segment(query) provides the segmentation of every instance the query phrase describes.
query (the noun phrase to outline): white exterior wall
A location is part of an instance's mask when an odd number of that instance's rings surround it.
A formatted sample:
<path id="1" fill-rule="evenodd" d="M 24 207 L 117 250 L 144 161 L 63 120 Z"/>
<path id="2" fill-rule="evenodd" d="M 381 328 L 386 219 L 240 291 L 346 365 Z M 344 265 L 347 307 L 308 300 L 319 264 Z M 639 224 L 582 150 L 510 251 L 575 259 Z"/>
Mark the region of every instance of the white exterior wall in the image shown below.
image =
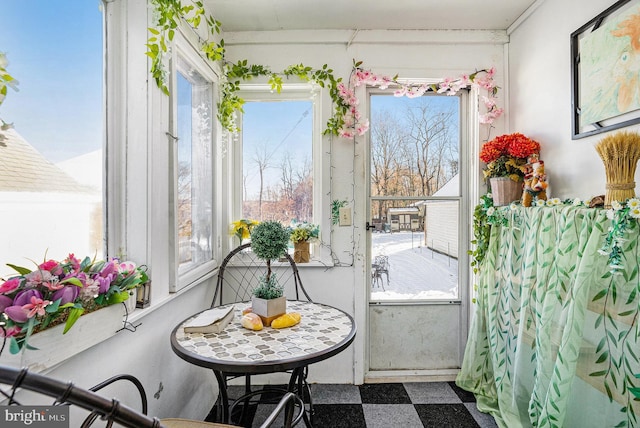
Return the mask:
<path id="1" fill-rule="evenodd" d="M 605 193 L 605 173 L 603 164 L 593 146 L 609 132 L 577 140 L 571 140 L 571 77 L 570 34 L 613 4 L 611 0 L 557 0 L 542 2 L 532 15 L 511 33 L 508 53 L 510 98 L 508 120 L 510 131 L 523 133 L 539 141 L 541 145 L 541 159 L 545 161 L 545 170 L 549 183 L 549 193 L 551 197 L 568 198 L 578 197 L 585 199 Z M 639 130 L 637 125 L 623 130 Z M 638 169 L 635 180 L 639 181 L 640 173 Z"/>
<path id="2" fill-rule="evenodd" d="M 426 214 L 425 219 L 425 246 L 458 259 L 458 233 L 459 221 L 458 209 L 459 203 L 456 201 L 429 201 L 425 203 L 425 210 Z"/>
<path id="3" fill-rule="evenodd" d="M 69 193 L 2 192 L 0 193 L 0 223 L 2 227 L 2 245 L 0 245 L 0 261 L 28 268 L 35 268 L 33 261 L 40 263 L 44 258 L 62 260 L 70 253 L 74 253 L 77 257 L 94 256 L 96 248 L 100 248 L 101 243 L 95 241 L 100 236 L 96 234 L 95 227 L 100 227 L 100 223 L 94 220 L 101 199 L 98 195 Z M 3 264 L 0 268 L 0 277 L 8 277 L 17 273 Z M 31 227 L 36 223 L 40 227 Z"/>

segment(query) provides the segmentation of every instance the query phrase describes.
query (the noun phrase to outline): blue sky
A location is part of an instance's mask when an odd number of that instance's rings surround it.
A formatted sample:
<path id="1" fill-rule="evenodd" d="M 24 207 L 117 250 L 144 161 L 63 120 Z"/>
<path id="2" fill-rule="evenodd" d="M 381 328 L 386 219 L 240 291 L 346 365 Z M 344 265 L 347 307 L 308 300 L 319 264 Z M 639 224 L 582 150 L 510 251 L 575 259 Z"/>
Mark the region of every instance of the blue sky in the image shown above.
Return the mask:
<path id="1" fill-rule="evenodd" d="M 0 29 L 0 51 L 6 52 L 9 63 L 7 71 L 19 81 L 19 92 L 10 90 L 4 103 L 0 107 L 0 117 L 7 122 L 14 123 L 14 128 L 32 145 L 53 163 L 64 160 L 102 148 L 102 54 L 102 14 L 99 0 L 1 0 Z"/>
<path id="2" fill-rule="evenodd" d="M 245 113 L 242 128 L 243 135 L 244 171 L 247 176 L 247 188 L 250 200 L 259 192 L 259 172 L 253 159 L 257 151 L 263 153 L 263 148 L 268 146 L 268 153 L 271 157 L 269 162 L 271 166 L 266 172 L 266 180 L 272 185 L 280 182 L 280 164 L 284 153 L 288 154 L 291 158 L 294 169 L 306 160 L 312 163 L 312 103 L 308 101 L 284 101 L 280 102 L 247 102 L 243 108 Z"/>

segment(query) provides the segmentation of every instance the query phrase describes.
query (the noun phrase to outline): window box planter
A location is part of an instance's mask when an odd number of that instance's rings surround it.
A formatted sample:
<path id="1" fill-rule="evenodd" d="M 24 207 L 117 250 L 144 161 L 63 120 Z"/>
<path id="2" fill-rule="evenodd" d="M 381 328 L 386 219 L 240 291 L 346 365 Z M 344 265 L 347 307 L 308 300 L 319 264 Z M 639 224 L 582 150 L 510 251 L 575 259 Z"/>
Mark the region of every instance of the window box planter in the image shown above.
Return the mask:
<path id="1" fill-rule="evenodd" d="M 66 334 L 62 334 L 65 326 L 63 323 L 34 334 L 29 339 L 29 345 L 39 349 L 35 350 L 25 348 L 19 354 L 10 354 L 7 347 L 0 357 L 0 364 L 16 367 L 26 367 L 35 372 L 41 372 L 52 367 L 97 344 L 115 335 L 118 330 L 122 328 L 123 324 L 124 308 L 123 304 L 114 304 L 81 316 Z"/>

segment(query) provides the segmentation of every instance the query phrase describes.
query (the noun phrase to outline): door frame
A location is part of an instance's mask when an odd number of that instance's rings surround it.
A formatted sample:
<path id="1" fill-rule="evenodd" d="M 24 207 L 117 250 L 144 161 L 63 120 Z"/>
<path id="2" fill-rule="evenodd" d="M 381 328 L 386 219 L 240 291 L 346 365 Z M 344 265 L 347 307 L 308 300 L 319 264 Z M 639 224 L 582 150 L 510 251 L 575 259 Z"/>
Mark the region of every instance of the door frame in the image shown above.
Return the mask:
<path id="1" fill-rule="evenodd" d="M 477 200 L 479 195 L 480 173 L 478 154 L 480 137 L 478 116 L 479 89 L 471 88 L 460 92 L 460 123 L 460 183 L 461 187 L 459 229 L 459 255 L 458 264 L 459 302 L 455 303 L 460 305 L 459 320 L 459 364 L 462 363 L 468 335 L 473 295 L 473 276 L 467 252 L 472 235 L 473 201 Z M 414 303 L 400 302 L 379 303 L 370 301 L 371 275 L 365 274 L 371 270 L 371 232 L 366 231 L 365 241 L 363 286 L 365 330 L 363 372 L 365 383 L 414 381 L 453 381 L 459 369 L 425 370 L 392 370 L 386 371 L 370 369 L 371 338 L 370 328 L 371 324 L 370 313 L 372 306 L 385 306 L 414 305 Z M 371 175 L 370 152 L 371 142 L 369 132 L 364 141 L 363 167 L 365 180 L 364 186 L 365 194 L 365 220 L 370 222 L 371 202 L 370 173 Z M 370 116 L 370 95 L 382 95 L 386 92 L 373 88 L 366 88 L 366 116 Z M 444 302 L 432 301 L 418 301 L 415 305 L 423 306 L 440 305 Z"/>

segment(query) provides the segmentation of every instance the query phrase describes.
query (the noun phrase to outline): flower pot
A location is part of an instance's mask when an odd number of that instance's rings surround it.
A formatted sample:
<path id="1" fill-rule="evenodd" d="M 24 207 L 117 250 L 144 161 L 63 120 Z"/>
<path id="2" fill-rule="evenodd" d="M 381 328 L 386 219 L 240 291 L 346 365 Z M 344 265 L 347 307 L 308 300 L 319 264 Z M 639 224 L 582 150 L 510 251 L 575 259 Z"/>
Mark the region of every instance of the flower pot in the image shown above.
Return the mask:
<path id="1" fill-rule="evenodd" d="M 124 303 L 127 310 L 127 314 L 131 314 L 136 308 L 137 289 L 133 289 L 128 291 L 129 297 Z"/>
<path id="2" fill-rule="evenodd" d="M 252 311 L 261 317 L 264 325 L 269 326 L 272 320 L 286 313 L 286 299 L 284 296 L 273 299 L 263 299 L 254 296 L 252 299 Z"/>
<path id="3" fill-rule="evenodd" d="M 512 202 L 517 201 L 521 199 L 523 190 L 522 183 L 511 180 L 509 177 L 494 177 L 489 179 L 494 206 L 501 206 L 508 205 Z"/>
<path id="4" fill-rule="evenodd" d="M 308 241 L 298 242 L 294 243 L 294 262 L 299 263 L 308 263 L 310 260 L 310 245 Z"/>
<path id="5" fill-rule="evenodd" d="M 38 349 L 29 349 L 23 348 L 23 351 L 17 354 L 10 354 L 7 346 L 0 358 L 3 364 L 14 367 L 27 367 L 32 371 L 39 372 L 48 369 L 77 354 L 113 336 L 123 325 L 124 306 L 120 304 L 113 304 L 81 316 L 66 334 L 62 333 L 65 327 L 63 323 L 34 334 L 28 340 L 29 345 Z"/>

